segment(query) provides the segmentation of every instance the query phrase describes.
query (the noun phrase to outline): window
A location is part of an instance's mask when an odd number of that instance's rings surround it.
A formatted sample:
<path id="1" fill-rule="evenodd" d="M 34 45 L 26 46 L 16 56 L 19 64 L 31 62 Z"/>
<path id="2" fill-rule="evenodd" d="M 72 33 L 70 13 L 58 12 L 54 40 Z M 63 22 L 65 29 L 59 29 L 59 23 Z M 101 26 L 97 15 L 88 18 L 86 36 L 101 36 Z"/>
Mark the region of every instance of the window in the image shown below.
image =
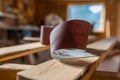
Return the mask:
<path id="1" fill-rule="evenodd" d="M 69 5 L 68 7 L 68 11 L 67 14 L 68 12 L 67 16 L 68 15 L 67 19 L 70 20 L 78 19 L 83 20 L 90 22 L 93 26 L 93 32 L 103 32 L 104 30 L 105 15 L 105 9 L 104 4 L 94 4 L 80 5 L 76 4 L 76 6 L 74 3 L 73 5 Z"/>

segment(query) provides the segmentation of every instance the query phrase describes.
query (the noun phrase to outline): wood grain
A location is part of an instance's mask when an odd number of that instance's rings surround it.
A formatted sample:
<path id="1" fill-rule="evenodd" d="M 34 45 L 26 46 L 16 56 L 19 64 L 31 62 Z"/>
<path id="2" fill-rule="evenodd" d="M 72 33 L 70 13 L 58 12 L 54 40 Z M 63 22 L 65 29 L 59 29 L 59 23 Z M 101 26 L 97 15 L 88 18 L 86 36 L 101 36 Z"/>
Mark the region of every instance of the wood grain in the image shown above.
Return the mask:
<path id="1" fill-rule="evenodd" d="M 0 48 L 0 56 L 5 55 L 11 53 L 23 51 L 37 48 L 42 47 L 44 47 L 44 45 L 43 45 L 39 42 L 34 42 L 36 43 L 31 43 L 19 45 L 7 47 Z"/>
<path id="2" fill-rule="evenodd" d="M 32 43 L 25 44 L 14 46 L 2 48 L 0 48 L 0 53 L 1 51 L 0 56 L 0 63 L 4 61 L 10 60 L 16 58 L 17 58 L 31 54 L 32 54 L 44 51 L 49 50 L 49 46 L 45 45 L 43 45 L 39 42 L 36 42 Z"/>
<path id="3" fill-rule="evenodd" d="M 94 57 L 90 58 L 82 59 L 75 60 L 77 61 L 71 60 L 71 63 L 64 62 L 64 63 L 54 59 L 45 63 L 39 65 L 33 68 L 32 68 L 29 70 L 18 73 L 18 75 L 26 77 L 26 79 L 29 78 L 27 79 L 40 80 L 49 80 L 47 79 L 52 80 L 74 80 L 78 78 L 80 74 L 81 76 L 83 72 L 84 71 L 86 70 L 86 66 L 87 66 L 91 63 L 93 63 L 96 59 L 97 61 L 98 57 Z M 91 59 L 91 61 L 88 60 Z"/>
<path id="4" fill-rule="evenodd" d="M 113 43 L 114 45 L 116 41 L 116 39 L 110 38 L 111 39 L 107 39 L 109 42 L 109 40 L 112 42 L 106 43 L 106 38 L 105 40 L 101 40 L 101 42 L 98 43 L 101 47 L 99 48 L 104 47 L 99 44 L 100 43 L 102 42 L 102 44 L 108 45 L 107 51 L 106 49 L 106 46 L 105 48 L 106 52 L 102 52 L 104 53 L 100 56 L 85 58 L 72 59 L 66 60 L 61 61 L 57 60 L 54 59 L 38 65 L 28 70 L 23 71 L 18 73 L 18 80 L 74 80 L 81 79 L 81 78 L 78 77 L 82 77 L 82 79 L 83 80 L 89 80 L 91 76 L 96 68 L 100 63 L 106 56 L 109 52 L 108 51 L 109 50 L 113 47 Z M 111 43 L 111 45 L 108 44 Z M 90 45 L 89 48 L 91 48 Z M 86 71 L 87 68 L 87 73 Z M 97 43 L 95 44 L 96 45 Z"/>
<path id="5" fill-rule="evenodd" d="M 116 38 L 108 38 L 100 41 L 97 41 L 98 42 L 92 43 L 95 44 L 95 45 L 89 44 L 93 46 L 89 46 L 89 48 L 94 48 L 100 50 L 102 49 L 102 50 L 105 50 L 105 51 L 94 64 L 90 66 L 89 71 L 86 72 L 85 75 L 82 77 L 82 80 L 89 80 L 94 72 L 101 62 L 103 62 L 103 61 L 107 56 L 111 55 L 109 54 L 112 49 L 115 45 L 117 43 L 117 39 Z M 107 42 L 107 40 L 109 41 Z M 104 47 L 104 45 L 106 46 Z M 97 45 L 95 46 L 95 45 Z M 97 43 L 98 43 L 98 44 Z M 87 46 L 88 47 L 88 46 Z M 98 46 L 99 46 L 99 47 Z M 101 47 L 100 46 L 101 46 Z M 97 47 L 97 48 L 96 47 Z"/>

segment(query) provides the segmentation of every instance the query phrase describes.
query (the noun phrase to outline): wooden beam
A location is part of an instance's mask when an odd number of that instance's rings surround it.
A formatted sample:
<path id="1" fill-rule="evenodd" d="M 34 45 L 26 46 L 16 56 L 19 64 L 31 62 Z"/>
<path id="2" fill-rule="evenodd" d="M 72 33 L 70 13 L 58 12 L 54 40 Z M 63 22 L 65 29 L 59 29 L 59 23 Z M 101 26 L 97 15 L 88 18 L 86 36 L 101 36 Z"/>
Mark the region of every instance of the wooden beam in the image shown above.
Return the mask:
<path id="1" fill-rule="evenodd" d="M 36 42 L 40 41 L 40 37 L 24 37 L 23 40 L 26 41 L 31 42 L 35 42 L 36 40 Z"/>
<path id="2" fill-rule="evenodd" d="M 105 39 L 95 42 L 91 44 L 89 44 L 88 43 L 87 48 L 90 48 L 100 50 L 108 50 L 109 48 L 114 46 L 114 44 L 112 43 L 116 42 L 116 38 L 109 38 Z"/>
<path id="3" fill-rule="evenodd" d="M 101 62 L 103 62 L 103 61 L 106 57 L 110 55 L 109 52 L 110 54 L 110 52 L 117 42 L 117 39 L 115 38 L 106 38 L 108 39 L 101 40 L 87 46 L 87 47 L 96 49 L 101 50 L 105 50 L 105 52 L 101 54 L 101 55 L 97 61 L 92 65 L 90 67 L 88 72 L 86 72 L 86 73 L 82 78 L 82 80 L 89 80 L 94 72 Z"/>
<path id="4" fill-rule="evenodd" d="M 36 80 L 49 80 L 47 79 L 52 80 L 76 80 L 79 76 L 80 74 L 81 76 L 86 69 L 89 64 L 94 62 L 94 61 L 98 59 L 98 57 L 91 57 L 93 58 L 79 59 L 73 60 L 69 63 L 65 62 L 64 63 L 54 59 L 39 65 L 33 68 L 31 68 L 31 70 L 24 71 L 19 73 L 18 75 L 21 75 L 19 76 L 26 78 L 24 79 L 19 79 L 21 80 L 25 80 L 29 79 L 33 80 L 31 79 Z M 88 60 L 90 59 L 91 61 Z"/>
<path id="5" fill-rule="evenodd" d="M 24 44 L 20 45 L 14 46 L 2 48 L 0 48 L 0 53 L 1 51 L 0 56 L 0 63 L 4 61 L 5 61 L 17 58 L 31 54 L 32 54 L 44 51 L 49 50 L 49 46 L 45 45 L 43 45 L 39 42 L 35 42 L 33 43 Z"/>
<path id="6" fill-rule="evenodd" d="M 33 65 L 17 64 L 9 63 L 8 63 L 6 64 L 0 65 L 0 80 L 17 80 L 17 78 L 16 77 L 18 76 L 16 76 L 17 72 L 24 70 L 29 69 L 35 66 Z"/>
<path id="7" fill-rule="evenodd" d="M 106 38 L 105 40 L 101 40 L 98 44 L 98 46 L 102 46 L 98 48 L 100 48 L 101 51 L 101 47 L 105 47 L 104 48 L 103 50 L 107 49 L 106 51 L 101 53 L 103 55 L 94 57 L 82 58 L 75 59 L 63 60 L 62 61 L 56 60 L 54 59 L 38 65 L 32 68 L 18 73 L 18 80 L 76 80 L 80 79 L 81 76 L 82 78 L 82 80 L 89 80 L 91 76 L 96 68 L 104 58 L 108 55 L 109 55 L 109 52 L 108 52 L 112 47 L 113 49 L 113 45 L 115 45 L 116 41 L 116 39 L 113 38 L 107 39 L 107 41 L 111 41 L 108 43 L 106 43 Z M 94 45 L 90 44 L 93 46 L 89 46 L 89 48 L 93 48 Z M 99 44 L 101 43 L 107 46 L 104 46 Z M 95 46 L 97 44 L 96 42 Z M 86 71 L 87 69 L 87 73 Z M 87 75 L 84 75 L 85 74 Z"/>

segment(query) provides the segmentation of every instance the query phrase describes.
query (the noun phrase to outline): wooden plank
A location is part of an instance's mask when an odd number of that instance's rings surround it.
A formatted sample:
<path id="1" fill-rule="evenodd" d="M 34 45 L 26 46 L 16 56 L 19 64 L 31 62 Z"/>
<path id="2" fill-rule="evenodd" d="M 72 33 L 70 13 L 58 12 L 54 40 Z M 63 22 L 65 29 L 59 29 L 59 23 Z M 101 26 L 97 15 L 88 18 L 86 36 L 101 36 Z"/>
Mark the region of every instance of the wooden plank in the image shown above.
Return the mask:
<path id="1" fill-rule="evenodd" d="M 117 43 L 117 39 L 116 38 L 108 38 L 100 41 L 97 41 L 97 42 L 93 43 L 94 45 L 90 44 L 90 46 L 86 46 L 90 48 L 98 49 L 98 50 L 105 50 L 105 52 L 103 54 L 102 53 L 98 60 L 93 65 L 91 65 L 88 72 L 86 72 L 86 74 L 82 77 L 82 80 L 89 80 L 96 69 L 99 65 L 108 55 L 111 55 L 109 54 L 112 48 L 115 46 L 115 44 Z M 105 45 L 105 48 L 104 45 Z M 97 44 L 97 43 L 99 43 Z M 96 45 L 94 46 L 94 45 Z M 100 46 L 98 47 L 98 46 Z M 95 47 L 96 46 L 96 47 Z"/>
<path id="2" fill-rule="evenodd" d="M 35 67 L 30 69 L 31 70 L 28 70 L 18 73 L 18 75 L 26 77 L 26 79 L 39 80 L 49 80 L 47 79 L 52 80 L 74 80 L 79 77 L 80 74 L 81 76 L 84 71 L 85 69 L 86 71 L 86 66 L 87 66 L 91 63 L 93 63 L 96 59 L 97 61 L 98 57 L 91 57 L 93 58 L 88 58 L 84 59 L 86 58 L 74 60 L 70 60 L 70 63 L 64 62 L 64 63 L 54 59 L 50 61 L 46 62 Z M 88 60 L 91 59 L 91 61 Z"/>
<path id="3" fill-rule="evenodd" d="M 92 78 L 89 80 L 120 80 L 120 78 L 110 77 L 100 75 L 95 73 L 96 74 L 93 74 Z M 112 72 L 112 74 L 113 74 L 113 73 Z M 115 73 L 115 75 L 116 75 L 116 74 Z"/>
<path id="4" fill-rule="evenodd" d="M 75 80 L 79 78 L 79 77 L 83 75 L 83 74 L 86 70 L 87 69 L 89 68 L 88 65 L 89 67 L 90 65 L 90 70 L 87 71 L 87 75 L 85 75 L 81 78 L 84 78 L 81 80 L 89 80 L 92 74 L 100 62 L 101 60 L 102 62 L 101 58 L 102 56 L 102 59 L 106 57 L 104 56 L 108 54 L 108 52 L 104 52 L 103 55 L 94 57 L 84 58 L 73 59 L 65 60 L 61 61 L 57 60 L 54 59 L 46 62 L 42 64 L 35 66 L 35 67 L 28 70 L 23 71 L 18 73 L 18 76 L 19 80 Z M 113 39 L 109 41 L 111 41 L 111 45 L 109 45 L 109 43 L 105 45 L 108 45 L 108 48 L 106 49 L 111 50 L 109 49 L 113 47 L 113 44 L 115 44 L 116 40 L 112 38 Z M 104 40 L 102 40 L 102 41 L 104 45 Z M 98 48 L 102 49 L 100 48 L 104 46 L 102 46 Z M 105 47 L 106 48 L 102 50 L 104 50 L 107 48 Z M 99 41 L 98 45 L 100 43 Z M 106 39 L 105 42 L 106 44 Z M 92 47 L 94 46 L 93 44 Z M 91 75 L 90 73 L 91 70 Z M 109 40 L 108 38 L 107 40 Z M 91 48 L 90 46 L 89 48 Z"/>
<path id="5" fill-rule="evenodd" d="M 30 43 L 24 44 L 13 46 L 0 48 L 0 56 L 5 55 L 11 53 L 23 51 L 37 48 L 42 47 L 44 47 L 44 45 L 43 45 L 39 42 L 33 42 L 35 43 Z"/>
<path id="6" fill-rule="evenodd" d="M 8 64 L 4 64 L 0 66 L 0 80 L 16 80 L 17 78 L 16 79 L 17 75 L 16 77 L 17 72 L 24 70 L 29 69 L 35 66 L 33 65 L 29 65 L 21 64 L 7 63 Z"/>
<path id="7" fill-rule="evenodd" d="M 88 43 L 87 48 L 90 48 L 100 50 L 108 50 L 109 49 L 111 45 L 115 45 L 112 43 L 116 42 L 116 38 L 109 38 L 105 39 L 95 42 L 91 44 L 89 44 Z"/>
<path id="8" fill-rule="evenodd" d="M 37 42 L 40 41 L 40 37 L 24 37 L 23 40 L 26 41 L 34 42 L 37 41 Z"/>
<path id="9" fill-rule="evenodd" d="M 1 51 L 0 56 L 0 63 L 4 61 L 6 61 L 12 59 L 17 58 L 31 54 L 32 54 L 44 51 L 49 50 L 49 46 L 42 45 L 40 42 L 34 42 L 36 43 L 32 43 L 20 45 L 10 47 L 0 48 L 0 53 Z"/>
<path id="10" fill-rule="evenodd" d="M 33 67 L 34 67 L 34 65 L 30 65 L 22 64 L 8 63 L 5 64 L 1 65 L 0 66 L 0 70 L 22 70 L 29 69 Z"/>
<path id="11" fill-rule="evenodd" d="M 119 67 L 120 59 L 120 55 L 114 55 L 116 56 L 112 56 L 106 59 L 100 64 L 96 70 L 99 71 L 112 72 L 119 72 L 119 69 L 120 65 Z"/>
<path id="12" fill-rule="evenodd" d="M 120 78 L 120 70 L 119 72 L 120 64 L 119 66 L 120 62 L 120 54 L 115 54 L 117 55 L 113 55 L 104 60 L 98 67 L 95 72 L 94 75 L 95 76 L 100 76 L 109 77 Z"/>
<path id="13" fill-rule="evenodd" d="M 45 46 L 47 47 L 41 47 L 27 51 L 20 52 L 16 53 L 12 53 L 8 55 L 6 55 L 0 58 L 0 63 L 5 61 L 17 58 L 22 57 L 27 55 L 36 53 L 44 51 L 49 50 L 49 46 Z"/>

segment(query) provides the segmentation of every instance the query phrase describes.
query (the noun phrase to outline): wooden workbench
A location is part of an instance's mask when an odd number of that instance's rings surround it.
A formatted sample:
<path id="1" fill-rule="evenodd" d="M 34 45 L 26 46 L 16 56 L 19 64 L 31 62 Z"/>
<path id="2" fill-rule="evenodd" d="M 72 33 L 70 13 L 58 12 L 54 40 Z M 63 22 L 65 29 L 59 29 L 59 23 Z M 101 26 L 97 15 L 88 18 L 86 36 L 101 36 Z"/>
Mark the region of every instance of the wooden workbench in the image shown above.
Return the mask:
<path id="1" fill-rule="evenodd" d="M 39 42 L 35 42 L 31 43 L 24 44 L 13 46 L 0 48 L 0 63 L 5 61 L 17 58 L 32 54 L 44 51 L 49 50 L 49 46 L 45 45 L 43 45 Z"/>
<path id="2" fill-rule="evenodd" d="M 91 44 L 87 45 L 87 51 L 98 55 L 99 56 L 85 58 L 71 59 L 67 60 L 63 60 L 61 61 L 53 59 L 44 63 L 38 65 L 32 68 L 18 73 L 18 80 L 89 80 L 95 70 L 100 63 L 108 56 L 110 51 L 114 46 L 116 42 L 116 39 L 114 38 L 111 38 L 107 39 L 101 40 Z"/>

